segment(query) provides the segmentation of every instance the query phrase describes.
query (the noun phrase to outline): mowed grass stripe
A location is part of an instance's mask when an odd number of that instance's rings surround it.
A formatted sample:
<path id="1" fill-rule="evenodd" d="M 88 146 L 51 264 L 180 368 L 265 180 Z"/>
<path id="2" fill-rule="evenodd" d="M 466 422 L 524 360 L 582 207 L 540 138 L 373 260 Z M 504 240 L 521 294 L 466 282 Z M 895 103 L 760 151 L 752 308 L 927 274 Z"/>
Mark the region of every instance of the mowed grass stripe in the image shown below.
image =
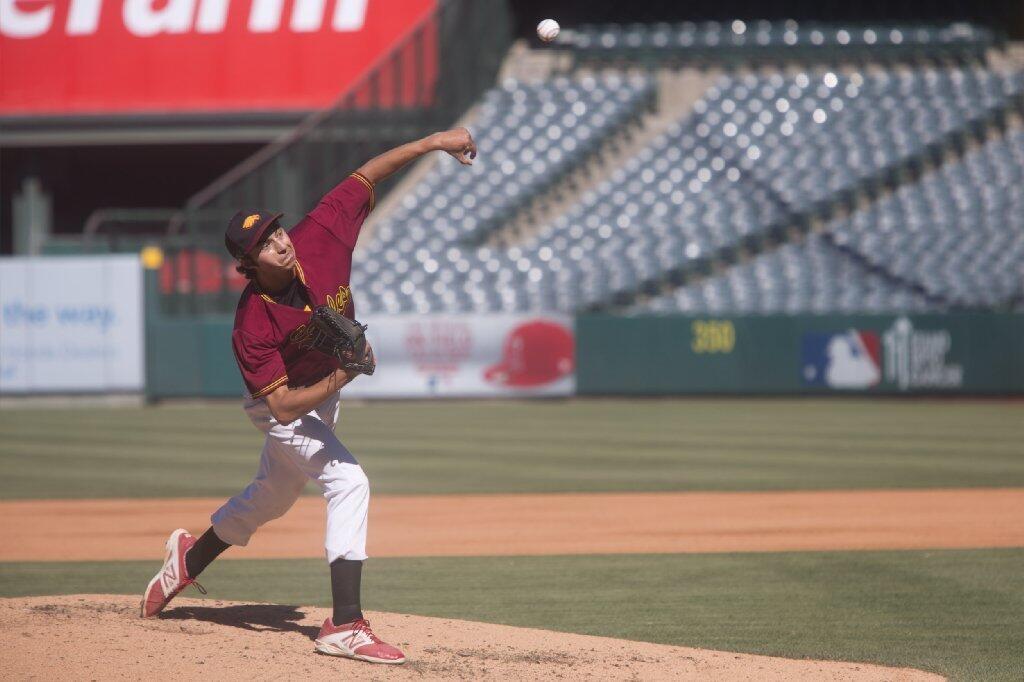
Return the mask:
<path id="1" fill-rule="evenodd" d="M 720 435 L 697 436 L 685 434 L 676 439 L 648 438 L 643 440 L 644 452 L 632 456 L 653 461 L 660 458 L 678 459 L 678 451 L 685 448 L 691 461 L 721 457 L 722 453 L 741 458 L 746 451 L 761 457 L 767 453 L 797 462 L 806 454 L 814 460 L 823 449 L 850 453 L 866 459 L 890 460 L 893 455 L 908 454 L 915 455 L 927 448 L 932 463 L 962 460 L 964 449 L 978 445 L 969 439 L 938 439 L 923 437 L 913 441 L 883 441 L 879 438 L 808 438 Z M 70 459 L 84 455 L 103 458 L 136 460 L 139 452 L 164 453 L 170 445 L 176 448 L 199 447 L 213 458 L 228 448 L 239 451 L 239 436 L 196 437 L 194 433 L 184 437 L 179 434 L 169 441 L 161 441 L 151 434 L 134 433 L 118 436 L 117 448 L 112 448 L 109 435 L 84 435 L 80 437 L 48 438 L 42 447 L 37 437 L 25 436 L 10 438 L 4 445 L 4 455 L 12 457 L 38 457 L 40 452 L 47 451 L 53 457 Z M 563 433 L 549 438 L 509 440 L 501 444 L 502 451 L 526 457 L 547 457 L 553 451 L 566 458 L 588 459 L 601 456 L 620 457 L 625 452 L 633 451 L 638 442 L 624 437 L 612 439 L 585 437 L 575 439 Z M 425 442 L 422 436 L 374 438 L 364 448 L 371 454 L 406 451 L 456 458 L 479 452 L 489 444 L 466 435 L 458 442 L 432 440 Z M 985 445 L 986 459 L 997 465 L 1004 460 L 1018 460 L 1021 456 L 1021 444 L 1008 441 Z M 244 440 L 251 445 L 244 452 L 248 457 L 261 443 L 258 434 L 245 434 Z"/>
<path id="2" fill-rule="evenodd" d="M 772 431 L 760 429 L 752 433 L 724 433 L 718 429 L 689 429 L 664 436 L 664 430 L 641 436 L 645 445 L 651 447 L 676 447 L 680 444 L 697 447 L 706 447 L 725 444 L 739 448 L 762 446 L 767 442 L 778 448 L 800 448 L 827 443 L 833 447 L 862 447 L 865 443 L 891 450 L 914 449 L 924 446 L 937 450 L 957 451 L 968 445 L 984 443 L 986 448 L 993 451 L 1003 450 L 1008 454 L 1019 454 L 1019 449 L 1008 437 L 978 438 L 967 433 L 945 434 L 928 432 L 915 435 L 912 441 L 904 441 L 905 433 L 893 434 L 845 430 L 830 432 L 794 433 L 793 429 Z M 593 447 L 623 448 L 636 445 L 638 438 L 634 430 L 625 431 L 621 428 L 606 431 L 568 426 L 555 430 L 509 437 L 510 444 L 543 441 L 553 446 L 586 444 Z M 359 433 L 361 437 L 372 437 L 377 446 L 390 448 L 419 447 L 431 447 L 422 441 L 422 433 L 400 431 L 377 434 Z M 506 435 L 496 429 L 466 427 L 461 430 L 463 443 L 474 444 Z M 338 429 L 340 435 L 347 436 L 353 432 L 345 424 Z"/>
<path id="3" fill-rule="evenodd" d="M 805 553 L 474 558 L 370 559 L 364 573 L 364 606 L 371 609 L 483 621 L 681 645 L 801 658 L 865 661 L 932 670 L 959 680 L 1019 680 L 1024 667 L 1024 600 L 1024 549 L 1000 550 Z M 211 598 L 327 606 L 330 599 L 326 565 L 321 560 L 259 561 L 220 560 L 202 576 Z M 138 593 L 158 566 L 153 562 L 67 564 L 0 564 L 0 596 L 93 592 Z"/>
<path id="4" fill-rule="evenodd" d="M 402 494 L 428 493 L 814 489 L 819 488 L 1005 486 L 1024 485 L 1024 403 L 1005 402 L 681 399 L 677 400 L 575 400 L 569 401 L 380 403 L 343 405 L 338 434 L 366 467 L 376 492 Z M 236 402 L 195 405 L 172 404 L 146 408 L 16 409 L 0 411 L 0 498 L 232 495 L 245 485 L 257 467 L 262 440 Z"/>
<path id="5" fill-rule="evenodd" d="M 135 420 L 121 428 L 136 426 L 161 435 L 172 435 L 177 438 L 190 437 L 231 439 L 246 434 L 255 435 L 239 409 L 220 422 L 218 428 L 198 429 L 191 411 L 185 411 L 186 417 L 175 419 L 183 411 L 170 409 L 162 422 Z M 539 428 L 550 422 L 551 429 L 539 429 L 539 436 L 546 439 L 567 440 L 586 437 L 592 440 L 622 438 L 624 432 L 621 418 L 610 424 L 591 421 L 584 412 L 580 415 L 560 409 L 555 419 L 549 419 L 541 409 L 529 415 L 531 424 Z M 364 431 L 372 437 L 396 437 L 399 442 L 421 438 L 424 429 L 447 431 L 451 423 L 431 417 L 426 420 L 407 420 L 409 424 L 389 422 L 378 431 L 373 424 L 351 424 L 343 417 L 342 431 Z M 807 429 L 800 431 L 813 437 L 816 432 L 827 438 L 858 438 L 882 441 L 893 436 L 883 432 L 882 415 L 877 415 L 868 434 L 863 429 L 851 430 L 851 420 L 847 417 L 836 423 L 837 429 L 819 418 Z M 482 425 L 478 419 L 461 425 L 464 437 L 489 437 L 498 434 L 514 434 L 519 438 L 531 439 L 532 433 L 523 431 L 514 419 L 499 419 Z M 939 445 L 953 437 L 960 441 L 969 441 L 972 434 L 964 432 L 962 425 L 955 427 L 957 431 L 945 433 L 946 421 L 930 416 L 927 432 L 916 434 Z M 741 419 L 745 428 L 755 430 L 758 438 L 779 438 L 793 435 L 794 424 L 790 423 L 780 430 L 775 417 L 758 425 L 747 413 Z M 702 420 L 692 423 L 685 419 L 685 406 L 672 416 L 680 417 L 679 430 L 685 433 L 708 437 L 729 437 L 720 428 L 721 417 L 709 427 Z M 991 436 L 992 431 L 1003 424 L 988 424 L 985 432 L 977 433 L 978 439 L 998 442 L 1006 436 Z M 346 408 L 346 415 L 357 414 L 361 416 L 381 406 Z M 91 435 L 83 431 L 73 435 L 51 434 L 51 438 L 64 440 Z M 33 424 L 22 427 L 30 437 L 37 433 Z M 107 432 L 100 423 L 95 437 L 102 439 Z M 1013 427 L 1005 432 L 1020 434 L 1020 428 Z M 901 432 L 906 432 L 905 420 L 899 424 Z M 653 426 L 665 427 L 660 417 Z M 219 405 L 219 411 L 230 410 L 230 406 Z M 631 423 L 636 424 L 636 415 L 629 415 Z M 639 429 L 632 428 L 625 432 L 628 436 Z M 583 416 L 581 424 L 573 416 Z M 406 420 L 405 412 L 398 417 Z M 94 424 L 92 418 L 85 424 Z M 841 407 L 846 403 L 836 402 Z"/>
<path id="6" fill-rule="evenodd" d="M 923 406 L 915 403 L 891 401 L 866 402 L 842 401 L 718 401 L 667 400 L 663 401 L 597 401 L 518 403 L 447 403 L 343 405 L 341 424 L 356 416 L 363 423 L 366 412 L 385 410 L 390 418 L 380 425 L 384 432 L 392 432 L 406 424 L 418 430 L 435 425 L 443 429 L 456 414 L 465 428 L 473 428 L 482 424 L 488 429 L 518 431 L 516 421 L 519 416 L 528 416 L 533 424 L 569 427 L 576 421 L 588 429 L 601 429 L 604 424 L 617 431 L 625 416 L 633 424 L 662 425 L 667 417 L 690 428 L 698 428 L 703 424 L 715 424 L 724 418 L 738 419 L 752 425 L 777 426 L 779 412 L 798 411 L 786 421 L 803 421 L 812 426 L 823 427 L 832 424 L 849 428 L 857 423 L 856 416 L 870 416 L 876 429 L 890 422 L 895 428 L 904 428 L 915 420 L 934 429 L 959 429 L 963 423 L 987 422 L 990 427 L 1019 433 L 1019 429 L 999 420 L 992 410 L 1020 409 L 1012 403 L 967 403 L 931 402 Z M 207 414 L 207 408 L 168 407 L 168 414 L 179 414 L 182 423 L 195 423 L 204 419 L 219 423 L 220 417 Z M 230 411 L 241 424 L 245 419 L 239 408 L 230 404 L 216 404 L 216 408 Z M 778 403 L 778 409 L 765 410 L 765 403 Z"/>

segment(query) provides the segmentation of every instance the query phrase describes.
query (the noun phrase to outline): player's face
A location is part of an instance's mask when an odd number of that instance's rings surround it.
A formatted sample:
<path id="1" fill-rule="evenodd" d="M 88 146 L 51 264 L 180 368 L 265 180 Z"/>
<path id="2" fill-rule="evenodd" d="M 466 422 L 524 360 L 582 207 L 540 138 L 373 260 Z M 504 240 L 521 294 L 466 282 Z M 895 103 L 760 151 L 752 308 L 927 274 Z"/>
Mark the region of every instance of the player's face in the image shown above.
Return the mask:
<path id="1" fill-rule="evenodd" d="M 257 248 L 255 258 L 257 269 L 268 271 L 287 269 L 291 269 L 295 263 L 294 248 L 287 233 L 282 227 L 279 226 L 268 234 Z"/>

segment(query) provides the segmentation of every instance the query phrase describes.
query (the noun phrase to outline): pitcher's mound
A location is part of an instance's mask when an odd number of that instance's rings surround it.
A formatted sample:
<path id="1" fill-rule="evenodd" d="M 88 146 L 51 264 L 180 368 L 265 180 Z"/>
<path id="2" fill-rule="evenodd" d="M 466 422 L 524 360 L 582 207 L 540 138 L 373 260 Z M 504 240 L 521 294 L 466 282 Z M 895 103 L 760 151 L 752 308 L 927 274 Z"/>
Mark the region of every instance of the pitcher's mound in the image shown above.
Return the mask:
<path id="1" fill-rule="evenodd" d="M 430 679 L 507 680 L 564 679 L 632 679 L 869 680 L 933 680 L 942 678 L 919 671 L 862 664 L 782 659 L 452 620 L 384 613 L 368 614 L 378 636 L 404 650 L 409 660 L 404 666 L 382 666 L 314 654 L 312 642 L 329 611 L 319 608 L 178 598 L 160 618 L 147 620 L 139 618 L 137 596 L 75 595 L 0 600 L 0 668 L 8 679 L 198 679 L 222 680 L 335 679 L 421 680 Z"/>

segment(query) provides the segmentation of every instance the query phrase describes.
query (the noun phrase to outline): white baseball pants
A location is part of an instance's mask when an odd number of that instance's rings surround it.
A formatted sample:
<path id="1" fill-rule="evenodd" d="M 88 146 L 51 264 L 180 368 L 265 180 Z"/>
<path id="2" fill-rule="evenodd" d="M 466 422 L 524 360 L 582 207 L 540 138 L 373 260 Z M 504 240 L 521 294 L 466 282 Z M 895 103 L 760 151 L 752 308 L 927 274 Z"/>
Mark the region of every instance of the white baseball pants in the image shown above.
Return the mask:
<path id="1" fill-rule="evenodd" d="M 354 457 L 336 437 L 333 430 L 339 413 L 339 393 L 335 393 L 320 405 L 296 421 L 283 426 L 274 419 L 264 399 L 246 399 L 245 410 L 255 426 L 266 434 L 257 476 L 243 491 L 226 502 L 211 518 L 215 534 L 223 541 L 232 545 L 245 546 L 253 534 L 261 525 L 281 516 L 294 504 L 309 479 L 319 486 L 327 502 L 325 545 L 328 563 L 340 558 L 351 560 L 365 560 L 369 490 L 367 477 Z"/>

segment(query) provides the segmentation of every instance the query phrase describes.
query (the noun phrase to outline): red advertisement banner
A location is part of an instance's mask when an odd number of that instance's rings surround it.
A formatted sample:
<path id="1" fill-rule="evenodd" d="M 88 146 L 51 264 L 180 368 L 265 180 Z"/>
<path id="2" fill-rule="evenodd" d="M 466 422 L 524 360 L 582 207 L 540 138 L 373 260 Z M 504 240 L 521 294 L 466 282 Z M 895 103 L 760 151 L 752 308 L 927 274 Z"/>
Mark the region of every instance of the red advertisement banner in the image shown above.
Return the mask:
<path id="1" fill-rule="evenodd" d="M 436 0 L 0 0 L 0 115 L 220 112 L 317 109 L 330 104 L 379 59 L 428 20 Z M 436 33 L 430 30 L 424 43 L 403 48 L 401 62 L 409 67 L 422 58 L 427 64 L 424 70 L 433 75 L 436 58 Z"/>

